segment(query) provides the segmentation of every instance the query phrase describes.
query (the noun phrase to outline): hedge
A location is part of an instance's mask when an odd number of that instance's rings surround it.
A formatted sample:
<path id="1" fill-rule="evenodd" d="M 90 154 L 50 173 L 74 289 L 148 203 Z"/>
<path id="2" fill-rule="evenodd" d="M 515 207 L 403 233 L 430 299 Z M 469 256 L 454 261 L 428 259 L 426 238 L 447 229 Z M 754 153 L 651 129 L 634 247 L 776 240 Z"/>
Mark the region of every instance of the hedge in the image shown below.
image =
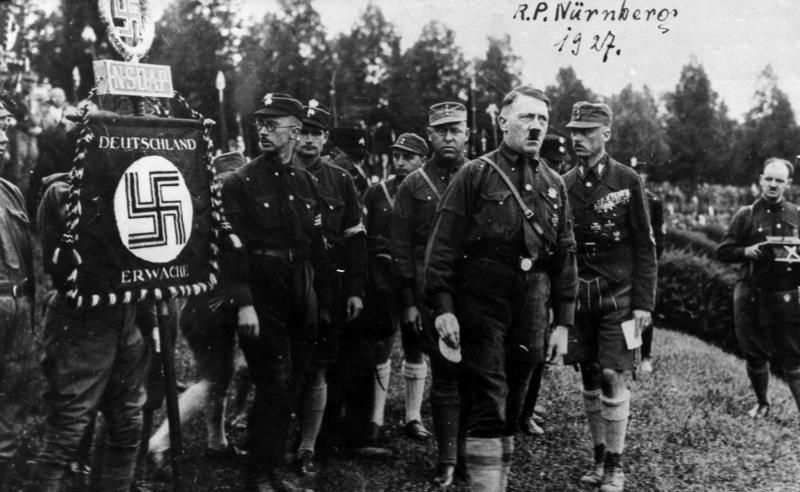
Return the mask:
<path id="1" fill-rule="evenodd" d="M 709 238 L 705 233 L 698 231 L 682 229 L 669 229 L 665 236 L 665 244 L 666 248 L 681 249 L 689 250 L 695 254 L 705 256 L 709 258 L 715 258 L 718 243 Z"/>
<path id="2" fill-rule="evenodd" d="M 705 255 L 694 254 L 691 250 L 668 247 L 661 256 L 659 266 L 656 313 L 665 325 L 708 341 L 729 352 L 739 354 L 733 327 L 733 307 L 732 294 L 737 272 L 733 266 L 720 263 Z"/>

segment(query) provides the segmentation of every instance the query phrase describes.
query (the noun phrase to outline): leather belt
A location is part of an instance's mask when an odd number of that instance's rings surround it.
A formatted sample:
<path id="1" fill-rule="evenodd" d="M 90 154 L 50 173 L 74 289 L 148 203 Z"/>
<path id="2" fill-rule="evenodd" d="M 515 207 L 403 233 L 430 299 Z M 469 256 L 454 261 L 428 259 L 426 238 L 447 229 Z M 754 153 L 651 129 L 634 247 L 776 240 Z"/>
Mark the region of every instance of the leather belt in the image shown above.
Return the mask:
<path id="1" fill-rule="evenodd" d="M 27 280 L 18 283 L 7 281 L 0 281 L 0 296 L 9 296 L 17 298 L 25 296 L 27 293 Z"/>
<path id="2" fill-rule="evenodd" d="M 297 263 L 305 260 L 306 256 L 302 250 L 292 248 L 286 249 L 264 248 L 257 248 L 250 251 L 251 254 L 259 256 L 266 256 L 279 258 L 287 261 L 291 263 Z"/>

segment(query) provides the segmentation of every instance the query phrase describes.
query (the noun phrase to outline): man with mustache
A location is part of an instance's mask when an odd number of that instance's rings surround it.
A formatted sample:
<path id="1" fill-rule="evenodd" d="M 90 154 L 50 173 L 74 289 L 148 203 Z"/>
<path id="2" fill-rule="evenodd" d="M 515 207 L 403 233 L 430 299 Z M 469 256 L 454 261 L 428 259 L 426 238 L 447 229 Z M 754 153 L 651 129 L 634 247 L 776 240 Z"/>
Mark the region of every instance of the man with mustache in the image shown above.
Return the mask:
<path id="1" fill-rule="evenodd" d="M 329 261 L 329 270 L 334 298 L 331 323 L 320 320 L 318 326 L 317 341 L 302 396 L 301 433 L 297 459 L 301 475 L 313 475 L 317 469 L 314 460 L 315 445 L 326 414 L 328 434 L 338 432 L 340 423 L 337 417 L 341 412 L 345 390 L 351 383 L 348 375 L 352 373 L 353 361 L 358 359 L 358 334 L 347 324 L 358 318 L 362 310 L 366 275 L 366 236 L 358 196 L 352 179 L 346 171 L 320 155 L 328 137 L 330 111 L 313 98 L 304 108 L 304 115 L 294 156 L 295 164 L 311 173 L 317 179 L 322 206 L 322 228 Z"/>
<path id="2" fill-rule="evenodd" d="M 239 340 L 257 391 L 250 416 L 248 448 L 250 455 L 247 473 L 250 491 L 299 490 L 295 477 L 284 473 L 282 468 L 293 406 L 311 359 L 318 319 L 330 323 L 331 294 L 328 279 L 328 268 L 322 233 L 321 200 L 315 178 L 307 171 L 292 165 L 293 150 L 300 133 L 305 112 L 301 103 L 288 94 L 268 93 L 261 101 L 260 107 L 252 114 L 262 154 L 227 176 L 223 186 L 223 203 L 232 230 L 241 240 L 243 247 L 230 252 L 225 265 L 232 265 L 224 274 L 234 306 L 238 307 Z"/>
<path id="3" fill-rule="evenodd" d="M 374 342 L 375 359 L 372 407 L 372 412 L 368 439 L 373 442 L 377 439 L 380 428 L 384 423 L 384 412 L 391 371 L 390 357 L 398 317 L 400 311 L 396 297 L 395 283 L 392 276 L 392 244 L 390 228 L 392 213 L 398 189 L 408 175 L 421 167 L 428 152 L 428 146 L 424 139 L 414 133 L 402 133 L 391 146 L 394 168 L 394 175 L 383 181 L 369 187 L 364 196 L 364 202 L 368 240 L 369 262 L 368 291 L 365 322 Z"/>
<path id="4" fill-rule="evenodd" d="M 747 372 L 757 399 L 756 404 L 748 413 L 751 418 L 763 418 L 769 414 L 768 386 L 770 375 L 770 358 L 782 365 L 784 377 L 800 410 L 800 340 L 797 330 L 800 314 L 797 297 L 797 287 L 800 283 L 800 269 L 795 262 L 777 262 L 774 248 L 765 243 L 768 236 L 797 238 L 800 225 L 800 214 L 797 205 L 788 202 L 783 196 L 791 183 L 794 167 L 785 159 L 769 158 L 765 163 L 760 179 L 761 197 L 752 204 L 741 208 L 734 216 L 727 232 L 717 251 L 718 258 L 723 262 L 741 264 L 740 274 L 734 290 L 734 321 L 737 340 L 747 362 Z M 785 252 L 783 246 L 777 246 L 779 253 Z"/>
<path id="5" fill-rule="evenodd" d="M 426 253 L 424 286 L 426 295 L 434 310 L 436 330 L 445 346 L 461 352 L 458 375 L 460 394 L 466 413 L 465 458 L 473 491 L 494 492 L 506 490 L 524 397 L 534 367 L 543 359 L 550 301 L 553 307 L 557 327 L 550 339 L 547 354 L 564 354 L 566 347 L 568 326 L 572 325 L 576 284 L 575 250 L 571 214 L 563 181 L 538 155 L 547 130 L 550 106 L 545 93 L 530 86 L 518 86 L 504 97 L 498 121 L 504 139 L 498 149 L 466 164 L 453 178 L 439 205 Z"/>
<path id="6" fill-rule="evenodd" d="M 637 350 L 626 343 L 621 324 L 632 319 L 637 337 L 651 322 L 651 313 L 654 307 L 657 267 L 655 246 L 643 184 L 636 172 L 611 158 L 605 151 L 605 144 L 610 138 L 613 115 L 610 107 L 602 103 L 577 102 L 573 105 L 571 121 L 567 124 L 579 164 L 564 176 L 575 221 L 579 283 L 576 313 L 565 363 L 580 364 L 582 377 L 584 404 L 594 448 L 594 465 L 580 480 L 583 484 L 600 487 L 601 492 L 620 492 L 625 488 L 622 461 L 630 409 L 631 394 L 626 385 L 626 375 L 635 369 Z"/>
<path id="7" fill-rule="evenodd" d="M 408 437 L 419 440 L 426 439 L 430 434 L 422 424 L 420 412 L 426 374 L 423 351 L 428 352 L 432 371 L 431 408 L 439 454 L 435 482 L 450 485 L 457 460 L 457 440 L 460 403 L 455 364 L 442 357 L 435 342 L 436 338 L 428 308 L 423 302 L 422 281 L 425 249 L 440 198 L 454 176 L 464 163 L 464 152 L 469 133 L 466 107 L 458 102 L 442 102 L 430 106 L 427 133 L 434 152 L 421 168 L 408 176 L 399 189 L 392 219 L 393 262 L 396 281 L 400 290 L 401 314 L 400 324 L 405 359 L 403 365 L 406 388 L 406 433 Z"/>

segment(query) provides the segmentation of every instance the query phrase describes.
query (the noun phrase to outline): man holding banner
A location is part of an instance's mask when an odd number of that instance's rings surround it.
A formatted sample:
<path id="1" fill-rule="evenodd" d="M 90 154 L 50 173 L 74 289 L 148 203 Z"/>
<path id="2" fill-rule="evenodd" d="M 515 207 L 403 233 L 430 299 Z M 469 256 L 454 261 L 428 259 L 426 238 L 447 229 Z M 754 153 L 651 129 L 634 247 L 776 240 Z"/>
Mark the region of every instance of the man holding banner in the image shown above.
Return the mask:
<path id="1" fill-rule="evenodd" d="M 330 323 L 330 293 L 320 211 L 321 201 L 315 180 L 309 172 L 292 165 L 293 149 L 302 127 L 303 105 L 289 94 L 271 93 L 264 96 L 259 107 L 253 114 L 262 154 L 227 177 L 223 186 L 223 203 L 233 231 L 241 238 L 244 247 L 233 253 L 238 257 L 229 264 L 237 266 L 227 272 L 231 295 L 238 308 L 239 339 L 257 390 L 249 421 L 249 485 L 253 491 L 296 490 L 295 479 L 281 472 L 291 413 L 304 373 L 308 368 L 314 346 L 318 312 L 320 321 Z"/>

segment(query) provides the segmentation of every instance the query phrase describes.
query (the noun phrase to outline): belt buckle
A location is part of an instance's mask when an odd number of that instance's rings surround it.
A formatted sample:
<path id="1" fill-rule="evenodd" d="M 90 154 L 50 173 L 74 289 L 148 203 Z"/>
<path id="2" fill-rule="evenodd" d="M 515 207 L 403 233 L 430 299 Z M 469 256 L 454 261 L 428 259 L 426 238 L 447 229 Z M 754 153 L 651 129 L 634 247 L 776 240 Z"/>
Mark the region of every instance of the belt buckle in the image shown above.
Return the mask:
<path id="1" fill-rule="evenodd" d="M 532 269 L 533 265 L 533 261 L 531 258 L 527 257 L 520 257 L 519 264 L 521 271 L 526 272 L 530 271 Z"/>

